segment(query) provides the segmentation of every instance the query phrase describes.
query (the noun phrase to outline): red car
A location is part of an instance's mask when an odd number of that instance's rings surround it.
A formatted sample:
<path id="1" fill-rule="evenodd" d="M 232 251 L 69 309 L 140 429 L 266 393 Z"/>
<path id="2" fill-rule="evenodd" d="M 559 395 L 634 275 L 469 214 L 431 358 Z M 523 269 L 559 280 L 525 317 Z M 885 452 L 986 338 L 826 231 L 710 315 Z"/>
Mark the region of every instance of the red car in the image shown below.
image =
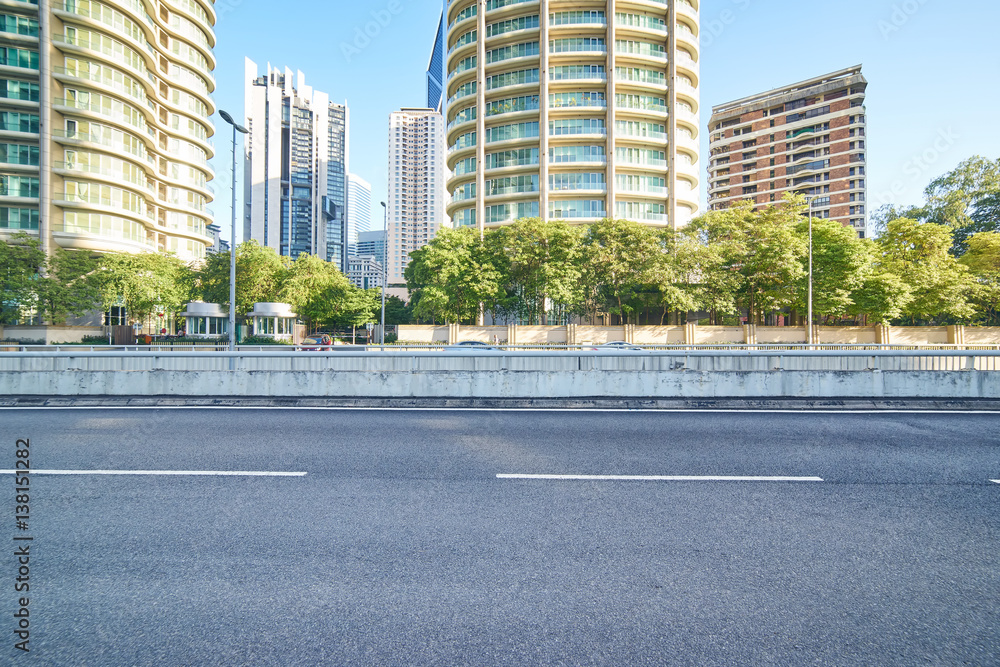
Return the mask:
<path id="1" fill-rule="evenodd" d="M 329 350 L 333 344 L 333 339 L 327 334 L 315 334 L 304 339 L 300 345 L 300 349 L 304 351 L 316 351 Z"/>

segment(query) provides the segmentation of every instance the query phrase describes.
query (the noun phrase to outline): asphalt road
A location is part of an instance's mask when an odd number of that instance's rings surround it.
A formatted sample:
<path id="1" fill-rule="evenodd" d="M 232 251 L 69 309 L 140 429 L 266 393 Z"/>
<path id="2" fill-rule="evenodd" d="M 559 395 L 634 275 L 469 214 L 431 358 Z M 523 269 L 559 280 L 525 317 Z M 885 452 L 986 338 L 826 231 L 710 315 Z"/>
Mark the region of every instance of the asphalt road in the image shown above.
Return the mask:
<path id="1" fill-rule="evenodd" d="M 295 477 L 34 474 L 30 481 L 30 528 L 16 530 L 14 477 L 0 483 L 1 539 L 30 536 L 30 654 L 16 650 L 18 561 L 11 546 L 0 564 L 0 663 L 63 665 L 1000 665 L 1000 483 L 1000 414 L 831 414 L 125 409 L 84 410 L 0 410 L 0 469 L 14 468 L 16 438 L 30 438 L 31 468 L 38 470 L 305 472 Z M 818 477 L 822 482 L 497 479 L 497 474 Z"/>

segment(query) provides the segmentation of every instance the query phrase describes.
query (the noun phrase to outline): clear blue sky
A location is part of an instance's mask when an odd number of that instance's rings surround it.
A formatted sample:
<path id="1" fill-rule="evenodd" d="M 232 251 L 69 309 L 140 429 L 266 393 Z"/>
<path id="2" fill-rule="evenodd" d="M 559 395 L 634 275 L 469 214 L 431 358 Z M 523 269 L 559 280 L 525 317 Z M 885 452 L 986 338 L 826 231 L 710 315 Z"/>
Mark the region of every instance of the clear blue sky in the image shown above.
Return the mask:
<path id="1" fill-rule="evenodd" d="M 926 183 L 974 154 L 1000 159 L 1000 134 L 994 126 L 1000 104 L 1000 41 L 994 32 L 1000 23 L 1000 2 L 986 0 L 703 0 L 701 7 L 702 35 L 701 88 L 703 209 L 708 120 L 712 106 L 861 63 L 869 83 L 867 99 L 870 209 L 881 203 L 919 203 Z M 369 0 L 365 2 L 289 0 L 288 12 L 275 11 L 275 3 L 262 0 L 217 0 L 217 105 L 239 118 L 243 116 L 243 58 L 304 71 L 307 83 L 350 105 L 350 169 L 373 184 L 374 226 L 380 227 L 378 202 L 385 198 L 388 114 L 397 108 L 425 105 L 425 73 L 442 3 L 438 0 Z M 229 233 L 230 131 L 216 118 L 216 221 Z M 366 46 L 356 38 L 367 27 L 375 35 Z"/>

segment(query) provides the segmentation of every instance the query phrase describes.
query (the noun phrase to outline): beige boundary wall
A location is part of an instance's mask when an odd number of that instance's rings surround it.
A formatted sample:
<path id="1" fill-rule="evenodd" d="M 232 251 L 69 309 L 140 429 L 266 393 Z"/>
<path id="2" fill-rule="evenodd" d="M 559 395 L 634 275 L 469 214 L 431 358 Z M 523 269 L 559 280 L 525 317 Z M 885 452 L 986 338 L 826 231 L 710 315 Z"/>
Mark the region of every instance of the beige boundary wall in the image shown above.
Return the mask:
<path id="1" fill-rule="evenodd" d="M 101 336 L 106 335 L 106 331 L 103 327 L 83 326 L 0 326 L 0 341 L 42 341 L 46 344 L 71 343 L 80 343 L 84 336 Z"/>
<path id="2" fill-rule="evenodd" d="M 610 327 L 570 324 L 566 326 L 473 326 L 453 325 L 399 325 L 399 342 L 430 344 L 454 344 L 464 340 L 511 345 L 586 345 L 622 341 L 639 345 L 768 345 L 820 344 L 841 345 L 1000 345 L 1000 327 L 941 326 L 937 327 L 813 327 L 813 341 L 808 339 L 808 327 L 760 327 L 753 325 L 737 327 L 687 325 L 675 326 L 642 326 L 630 325 Z"/>

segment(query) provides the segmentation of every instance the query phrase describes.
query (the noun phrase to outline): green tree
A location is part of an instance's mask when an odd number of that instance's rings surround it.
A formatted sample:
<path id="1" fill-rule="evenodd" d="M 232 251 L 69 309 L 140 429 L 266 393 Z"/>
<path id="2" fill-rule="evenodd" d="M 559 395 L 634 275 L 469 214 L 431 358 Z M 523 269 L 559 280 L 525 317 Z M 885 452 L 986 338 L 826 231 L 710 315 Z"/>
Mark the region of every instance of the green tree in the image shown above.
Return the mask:
<path id="1" fill-rule="evenodd" d="M 101 256 L 99 269 L 94 273 L 95 284 L 101 293 L 101 305 L 106 310 L 123 303 L 130 319 L 134 321 L 143 321 L 160 308 L 175 312 L 181 309 L 188 297 L 186 272 L 191 270 L 174 256 L 155 253 L 143 253 L 137 254 L 118 253 Z"/>
<path id="2" fill-rule="evenodd" d="M 501 310 L 509 312 L 518 318 L 530 322 L 544 323 L 547 305 L 573 305 L 579 298 L 580 266 L 579 258 L 581 230 L 561 221 L 544 222 L 537 218 L 526 218 L 486 234 L 485 247 L 504 287 Z"/>
<path id="3" fill-rule="evenodd" d="M 590 226 L 587 230 L 583 240 L 583 257 L 581 279 L 585 296 L 581 303 L 595 313 L 599 310 L 618 317 L 624 322 L 633 314 L 642 308 L 642 299 L 647 292 L 654 263 L 662 251 L 655 233 L 648 227 L 632 221 L 607 218 Z"/>
<path id="4" fill-rule="evenodd" d="M 993 161 L 977 155 L 961 163 L 952 171 L 933 180 L 924 191 L 925 203 L 920 206 L 904 206 L 885 205 L 873 214 L 872 225 L 878 236 L 883 236 L 891 221 L 903 218 L 942 225 L 953 231 L 952 253 L 959 257 L 967 251 L 969 238 L 977 233 L 987 231 L 1000 231 L 1000 159 Z"/>
<path id="5" fill-rule="evenodd" d="M 291 304 L 297 316 L 305 321 L 309 331 L 314 331 L 322 324 L 336 318 L 343 310 L 346 303 L 352 298 L 351 291 L 354 287 L 335 265 L 317 256 L 303 253 L 295 260 L 284 273 L 276 297 L 281 301 Z"/>
<path id="6" fill-rule="evenodd" d="M 31 237 L 24 233 L 19 233 L 12 236 L 9 242 L 0 240 L 0 324 L 10 324 L 21 319 L 22 310 L 34 310 L 38 303 L 38 288 L 41 274 L 46 264 L 45 254 L 38 240 Z"/>
<path id="7" fill-rule="evenodd" d="M 854 230 L 835 221 L 824 219 L 813 219 L 813 307 L 815 316 L 841 317 L 849 313 L 853 304 L 852 293 L 862 285 L 869 273 L 872 256 Z M 796 228 L 807 249 L 800 260 L 807 273 L 798 282 L 795 306 L 804 312 L 808 310 L 808 255 L 809 221 L 804 219 Z"/>
<path id="8" fill-rule="evenodd" d="M 966 251 L 970 237 L 977 233 L 987 231 L 1000 231 L 1000 159 L 992 161 L 980 156 L 975 156 L 957 165 L 956 169 L 932 181 L 925 190 L 926 204 L 921 211 L 920 219 L 945 226 L 953 231 L 953 253 L 959 256 Z"/>
<path id="9" fill-rule="evenodd" d="M 877 241 L 882 254 L 880 261 L 885 270 L 898 276 L 908 286 L 913 297 L 903 309 L 903 316 L 908 318 L 915 324 L 918 320 L 937 321 L 946 316 L 961 320 L 970 320 L 974 315 L 974 310 L 968 301 L 973 284 L 967 267 L 950 254 L 953 240 L 951 230 L 941 225 L 921 222 L 906 218 L 900 218 L 890 222 L 885 234 Z"/>
<path id="10" fill-rule="evenodd" d="M 1000 325 L 1000 232 L 979 232 L 968 239 L 968 250 L 960 260 L 970 271 L 975 282 L 972 298 L 977 308 L 980 323 L 991 325 Z"/>
<path id="11" fill-rule="evenodd" d="M 741 278 L 730 261 L 734 251 L 727 250 L 729 243 L 728 237 L 722 235 L 717 228 L 713 217 L 701 216 L 679 231 L 675 237 L 682 274 L 683 288 L 690 293 L 698 308 L 708 311 L 712 324 L 721 324 L 723 316 L 738 313 L 736 301 Z"/>
<path id="12" fill-rule="evenodd" d="M 414 322 L 412 305 L 405 302 L 395 295 L 387 295 L 385 302 L 385 319 L 386 325 L 412 324 Z M 381 311 L 381 300 L 378 307 Z"/>
<path id="13" fill-rule="evenodd" d="M 253 239 L 239 245 L 236 252 L 236 313 L 243 316 L 252 311 L 256 302 L 275 302 L 289 263 L 272 248 L 262 246 Z M 230 252 L 209 255 L 203 267 L 198 271 L 195 290 L 204 301 L 228 306 L 230 285 Z"/>
<path id="14" fill-rule="evenodd" d="M 913 298 L 910 286 L 901 278 L 885 266 L 881 245 L 872 239 L 859 239 L 861 247 L 867 256 L 860 284 L 855 286 L 851 294 L 851 303 L 848 313 L 870 323 L 887 325 L 903 316 L 904 310 Z"/>
<path id="15" fill-rule="evenodd" d="M 381 294 L 378 288 L 363 290 L 349 283 L 349 289 L 339 303 L 334 313 L 325 321 L 328 326 L 335 328 L 361 327 L 369 323 L 374 323 L 378 321 L 381 308 Z"/>
<path id="16" fill-rule="evenodd" d="M 101 263 L 99 258 L 86 251 L 60 249 L 55 250 L 49 259 L 47 277 L 39 282 L 39 309 L 45 319 L 55 325 L 64 325 L 69 316 L 80 316 L 101 306 L 103 301 L 97 273 Z"/>
<path id="17" fill-rule="evenodd" d="M 475 321 L 478 317 L 480 305 L 495 303 L 501 295 L 500 276 L 475 229 L 464 227 L 455 230 L 444 229 L 427 245 L 411 253 L 409 263 L 404 274 L 414 307 L 414 315 L 423 320 L 457 323 Z"/>
<path id="18" fill-rule="evenodd" d="M 662 309 L 660 324 L 664 324 L 668 311 L 688 312 L 700 308 L 701 296 L 692 283 L 693 278 L 698 272 L 698 258 L 699 248 L 692 241 L 691 236 L 676 232 L 668 227 L 655 233 L 659 252 L 652 255 L 647 274 L 647 280 L 656 289 L 655 296 L 656 302 Z"/>
<path id="19" fill-rule="evenodd" d="M 718 245 L 723 270 L 726 266 L 736 274 L 738 282 L 735 292 L 736 301 L 748 314 L 752 323 L 760 324 L 765 314 L 790 306 L 795 302 L 797 284 L 806 272 L 800 259 L 807 253 L 807 244 L 797 230 L 805 203 L 801 197 L 791 197 L 779 205 L 755 211 L 752 201 L 742 201 L 723 211 L 712 211 L 703 216 L 699 224 L 709 245 Z"/>

